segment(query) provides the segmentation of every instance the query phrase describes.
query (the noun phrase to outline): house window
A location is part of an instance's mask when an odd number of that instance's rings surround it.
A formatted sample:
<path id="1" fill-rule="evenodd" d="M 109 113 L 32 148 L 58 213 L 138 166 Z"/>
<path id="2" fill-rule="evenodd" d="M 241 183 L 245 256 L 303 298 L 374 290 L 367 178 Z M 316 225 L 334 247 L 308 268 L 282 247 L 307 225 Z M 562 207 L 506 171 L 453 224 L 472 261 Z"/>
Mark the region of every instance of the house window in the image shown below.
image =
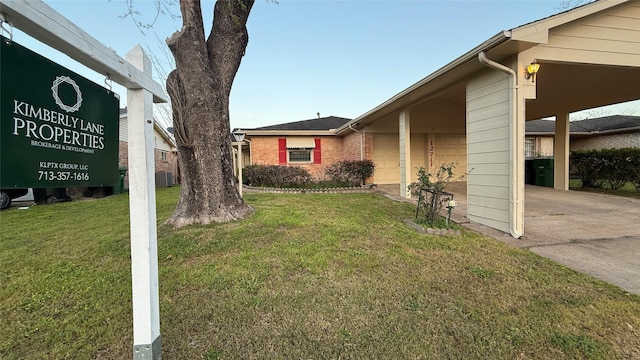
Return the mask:
<path id="1" fill-rule="evenodd" d="M 161 160 L 163 161 L 167 161 L 167 153 L 166 151 L 162 151 L 161 154 Z"/>
<path id="2" fill-rule="evenodd" d="M 322 164 L 321 138 L 303 137 L 278 138 L 278 157 L 280 165 L 285 165 L 289 163 L 298 164 L 308 163 Z"/>
<path id="3" fill-rule="evenodd" d="M 308 163 L 312 161 L 312 150 L 314 149 L 290 149 L 288 150 L 289 162 L 292 163 L 301 162 Z"/>
<path id="4" fill-rule="evenodd" d="M 525 157 L 527 158 L 531 158 L 535 157 L 535 152 L 536 154 L 535 147 L 535 139 L 533 138 L 526 138 L 525 141 Z"/>

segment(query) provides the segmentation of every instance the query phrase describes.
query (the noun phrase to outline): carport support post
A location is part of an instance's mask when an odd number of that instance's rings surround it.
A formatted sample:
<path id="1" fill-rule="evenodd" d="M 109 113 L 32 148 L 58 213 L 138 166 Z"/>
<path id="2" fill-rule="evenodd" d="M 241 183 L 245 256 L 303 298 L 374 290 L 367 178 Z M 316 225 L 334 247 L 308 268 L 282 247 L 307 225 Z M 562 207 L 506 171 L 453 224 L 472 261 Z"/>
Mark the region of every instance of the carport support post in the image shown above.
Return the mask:
<path id="1" fill-rule="evenodd" d="M 555 124 L 554 153 L 554 189 L 567 190 L 569 189 L 569 160 L 570 128 L 570 117 L 568 112 L 557 114 Z"/>
<path id="2" fill-rule="evenodd" d="M 411 166 L 410 139 L 411 135 L 410 116 L 409 110 L 403 110 L 399 116 L 399 148 L 400 154 L 400 196 L 408 198 L 411 196 L 408 186 L 411 180 Z"/>
<path id="3" fill-rule="evenodd" d="M 130 213 L 133 321 L 133 359 L 161 359 L 161 345 L 159 309 L 156 207 L 154 165 L 154 130 L 152 93 L 144 89 L 127 89 L 128 109 L 128 158 L 130 182 L 129 191 Z M 141 70 L 151 78 L 151 62 L 142 49 L 138 44 L 126 56 L 127 61 Z"/>

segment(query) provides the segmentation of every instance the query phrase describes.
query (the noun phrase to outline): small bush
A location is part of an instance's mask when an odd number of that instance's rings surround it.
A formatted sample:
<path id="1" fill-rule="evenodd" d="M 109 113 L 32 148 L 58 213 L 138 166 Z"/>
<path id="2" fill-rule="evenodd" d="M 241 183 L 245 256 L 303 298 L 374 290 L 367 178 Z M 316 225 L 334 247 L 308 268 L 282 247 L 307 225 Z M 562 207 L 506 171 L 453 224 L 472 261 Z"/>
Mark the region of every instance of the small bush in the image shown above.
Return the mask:
<path id="1" fill-rule="evenodd" d="M 445 192 L 446 187 L 450 182 L 454 180 L 454 173 L 455 163 L 448 163 L 440 166 L 435 174 L 428 173 L 424 167 L 420 167 L 417 172 L 418 181 L 410 184 L 408 188 L 412 195 L 417 198 L 416 219 L 418 219 L 421 209 L 424 213 L 424 218 L 427 224 L 433 227 L 436 223 L 439 216 L 440 211 L 445 208 L 444 203 L 453 200 L 453 196 Z"/>
<path id="2" fill-rule="evenodd" d="M 251 165 L 243 168 L 243 183 L 248 185 L 262 187 L 274 187 L 278 188 L 287 187 L 302 187 L 311 182 L 312 180 L 311 176 L 307 170 L 303 168 L 295 166 L 263 165 Z"/>
<path id="3" fill-rule="evenodd" d="M 342 184 L 353 185 L 362 185 L 367 181 L 365 180 L 373 175 L 375 168 L 375 164 L 370 160 L 345 160 L 337 162 L 326 168 L 325 175 L 334 182 Z"/>

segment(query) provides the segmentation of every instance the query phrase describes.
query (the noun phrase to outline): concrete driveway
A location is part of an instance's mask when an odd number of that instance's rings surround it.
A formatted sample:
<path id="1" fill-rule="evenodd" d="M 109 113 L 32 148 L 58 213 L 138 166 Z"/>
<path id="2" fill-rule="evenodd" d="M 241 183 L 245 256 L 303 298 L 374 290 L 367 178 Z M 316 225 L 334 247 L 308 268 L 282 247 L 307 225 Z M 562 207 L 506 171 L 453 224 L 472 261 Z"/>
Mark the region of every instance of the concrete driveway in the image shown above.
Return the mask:
<path id="1" fill-rule="evenodd" d="M 640 294 L 640 199 L 577 191 L 562 191 L 539 186 L 527 185 L 525 191 L 525 235 L 520 239 L 514 239 L 508 234 L 469 221 L 466 217 L 466 182 L 451 183 L 447 190 L 453 193 L 458 204 L 453 215 L 454 220 L 469 228 L 519 248 L 526 248 L 535 253 L 548 258 L 573 269 L 618 286 L 631 293 Z"/>

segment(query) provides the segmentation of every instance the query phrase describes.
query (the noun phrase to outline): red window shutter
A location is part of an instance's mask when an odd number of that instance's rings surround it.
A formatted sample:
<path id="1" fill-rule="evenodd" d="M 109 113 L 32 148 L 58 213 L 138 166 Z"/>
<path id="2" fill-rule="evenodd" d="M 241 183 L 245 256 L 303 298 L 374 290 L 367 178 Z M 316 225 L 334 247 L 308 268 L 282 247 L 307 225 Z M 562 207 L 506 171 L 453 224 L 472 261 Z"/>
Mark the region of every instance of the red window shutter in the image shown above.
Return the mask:
<path id="1" fill-rule="evenodd" d="M 322 159 L 321 156 L 321 139 L 319 138 L 315 138 L 314 141 L 315 141 L 314 156 L 314 164 L 321 164 Z"/>
<path id="2" fill-rule="evenodd" d="M 279 165 L 286 165 L 287 161 L 287 153 L 286 142 L 286 138 L 279 138 L 278 141 L 279 161 Z"/>

